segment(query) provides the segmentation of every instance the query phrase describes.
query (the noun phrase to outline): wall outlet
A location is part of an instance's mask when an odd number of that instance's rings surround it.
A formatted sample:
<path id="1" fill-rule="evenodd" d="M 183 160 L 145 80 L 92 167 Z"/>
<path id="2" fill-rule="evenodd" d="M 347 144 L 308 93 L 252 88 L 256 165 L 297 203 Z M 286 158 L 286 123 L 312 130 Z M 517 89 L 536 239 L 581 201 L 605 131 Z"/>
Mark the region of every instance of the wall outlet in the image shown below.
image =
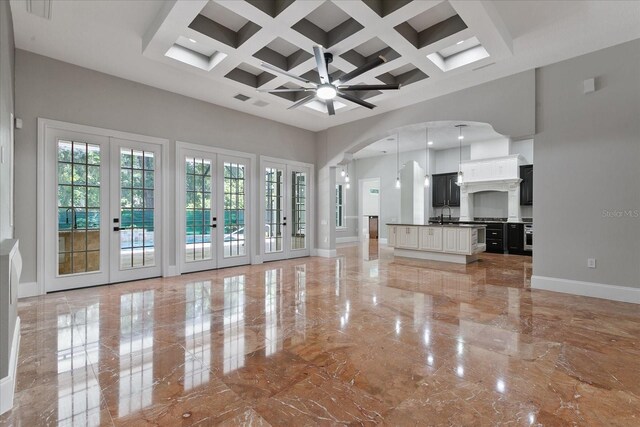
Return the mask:
<path id="1" fill-rule="evenodd" d="M 596 259 L 594 258 L 588 258 L 587 263 L 588 268 L 596 268 Z"/>

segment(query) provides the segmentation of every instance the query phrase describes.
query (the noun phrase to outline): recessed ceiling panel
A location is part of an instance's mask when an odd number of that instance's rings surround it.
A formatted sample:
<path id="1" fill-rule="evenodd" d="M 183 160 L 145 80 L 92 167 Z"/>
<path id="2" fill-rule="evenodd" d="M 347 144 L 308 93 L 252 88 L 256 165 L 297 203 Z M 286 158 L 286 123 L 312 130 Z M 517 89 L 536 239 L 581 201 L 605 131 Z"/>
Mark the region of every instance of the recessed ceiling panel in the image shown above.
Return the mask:
<path id="1" fill-rule="evenodd" d="M 359 22 L 347 14 L 332 2 L 327 1 L 292 26 L 292 28 L 312 41 L 325 47 L 330 47 L 357 33 L 364 28 Z"/>
<path id="2" fill-rule="evenodd" d="M 250 21 L 246 18 L 241 16 L 213 1 L 208 1 L 206 5 L 199 14 L 211 20 L 216 22 L 235 32 L 237 32 Z"/>

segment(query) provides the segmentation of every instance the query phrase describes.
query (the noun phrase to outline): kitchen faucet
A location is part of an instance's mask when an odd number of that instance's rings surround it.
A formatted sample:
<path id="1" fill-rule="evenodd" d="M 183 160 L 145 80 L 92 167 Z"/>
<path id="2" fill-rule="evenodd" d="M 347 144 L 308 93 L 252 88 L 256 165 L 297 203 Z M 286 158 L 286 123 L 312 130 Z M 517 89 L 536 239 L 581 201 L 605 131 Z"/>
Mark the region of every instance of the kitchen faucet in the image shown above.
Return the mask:
<path id="1" fill-rule="evenodd" d="M 445 208 L 449 209 L 448 210 L 448 219 L 451 220 L 451 207 L 447 204 L 446 204 L 441 207 L 440 224 L 443 224 L 444 220 L 444 215 L 443 213 Z"/>

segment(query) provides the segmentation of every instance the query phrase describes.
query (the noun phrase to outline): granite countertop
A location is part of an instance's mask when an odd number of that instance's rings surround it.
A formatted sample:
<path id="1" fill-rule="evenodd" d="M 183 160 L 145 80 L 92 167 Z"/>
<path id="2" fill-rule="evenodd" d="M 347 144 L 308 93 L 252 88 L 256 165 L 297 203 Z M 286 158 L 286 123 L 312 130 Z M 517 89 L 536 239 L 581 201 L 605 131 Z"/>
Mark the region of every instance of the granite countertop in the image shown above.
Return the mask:
<path id="1" fill-rule="evenodd" d="M 388 223 L 385 225 L 392 226 L 423 226 L 421 227 L 430 226 L 450 227 L 454 227 L 475 228 L 486 227 L 486 225 L 484 224 L 456 223 L 452 222 L 450 223 L 444 222 L 446 223 L 441 224 L 437 222 L 430 222 L 425 224 L 401 223 Z"/>
<path id="2" fill-rule="evenodd" d="M 507 219 L 486 219 L 476 218 L 470 221 L 464 221 L 460 222 L 459 218 L 453 218 L 451 219 L 445 218 L 443 223 L 450 223 L 481 224 L 501 224 L 508 223 Z M 528 218 L 524 217 L 521 221 L 514 223 L 531 223 L 533 222 L 532 218 Z M 432 217 L 428 221 L 439 222 L 439 217 Z"/>

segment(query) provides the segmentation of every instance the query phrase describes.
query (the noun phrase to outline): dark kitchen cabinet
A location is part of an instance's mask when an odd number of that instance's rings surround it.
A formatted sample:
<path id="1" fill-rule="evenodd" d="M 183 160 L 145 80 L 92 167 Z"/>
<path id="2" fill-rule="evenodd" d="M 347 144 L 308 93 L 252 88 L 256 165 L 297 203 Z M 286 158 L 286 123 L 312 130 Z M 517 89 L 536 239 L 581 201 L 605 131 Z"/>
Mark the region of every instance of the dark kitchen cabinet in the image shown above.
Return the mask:
<path id="1" fill-rule="evenodd" d="M 506 223 L 507 235 L 507 248 L 509 253 L 520 254 L 524 253 L 524 224 L 520 223 Z"/>
<path id="2" fill-rule="evenodd" d="M 446 204 L 447 196 L 447 190 L 446 192 L 447 184 L 447 179 L 446 175 L 434 175 L 432 181 L 432 207 L 441 207 Z"/>
<path id="3" fill-rule="evenodd" d="M 504 253 L 504 223 L 488 223 L 486 230 L 486 251 L 494 253 Z"/>
<path id="4" fill-rule="evenodd" d="M 520 184 L 520 205 L 529 206 L 533 204 L 533 165 L 524 165 L 520 167 L 520 177 L 522 180 Z"/>
<path id="5" fill-rule="evenodd" d="M 456 183 L 457 177 L 457 173 L 449 173 L 445 174 L 439 174 L 433 175 L 432 184 L 432 207 L 441 207 L 447 205 L 452 207 L 456 207 L 460 206 L 460 192 L 459 187 Z"/>

